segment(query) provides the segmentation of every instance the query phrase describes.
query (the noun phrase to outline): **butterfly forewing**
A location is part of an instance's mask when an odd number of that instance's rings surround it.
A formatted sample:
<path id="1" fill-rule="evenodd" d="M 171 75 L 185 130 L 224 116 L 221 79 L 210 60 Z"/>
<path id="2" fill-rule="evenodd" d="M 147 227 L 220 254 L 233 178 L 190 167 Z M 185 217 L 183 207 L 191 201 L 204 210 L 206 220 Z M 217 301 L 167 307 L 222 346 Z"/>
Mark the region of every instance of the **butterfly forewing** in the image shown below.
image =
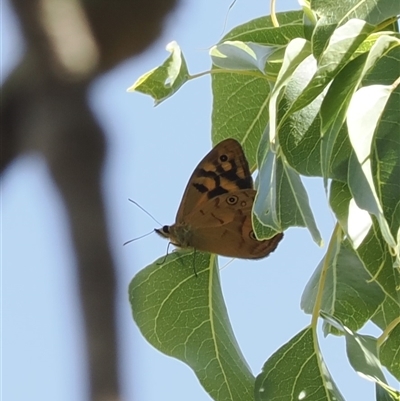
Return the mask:
<path id="1" fill-rule="evenodd" d="M 253 189 L 253 183 L 248 164 L 240 144 L 235 139 L 226 139 L 218 144 L 203 158 L 194 171 L 185 190 L 176 218 L 176 222 L 181 222 L 192 211 L 199 205 L 203 204 L 214 197 L 240 189 Z"/>

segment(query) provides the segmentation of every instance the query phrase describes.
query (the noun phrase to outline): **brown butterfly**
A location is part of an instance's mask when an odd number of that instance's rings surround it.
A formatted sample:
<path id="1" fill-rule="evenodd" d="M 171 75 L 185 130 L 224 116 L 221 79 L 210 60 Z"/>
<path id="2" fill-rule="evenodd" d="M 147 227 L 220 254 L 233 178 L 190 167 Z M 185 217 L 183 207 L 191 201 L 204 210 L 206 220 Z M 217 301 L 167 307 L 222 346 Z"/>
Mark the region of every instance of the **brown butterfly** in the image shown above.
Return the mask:
<path id="1" fill-rule="evenodd" d="M 265 257 L 276 249 L 279 242 L 283 236 L 282 232 L 267 240 L 257 240 L 252 227 L 252 208 L 256 192 L 253 187 L 253 183 L 248 164 L 241 145 L 235 139 L 226 139 L 215 146 L 203 159 L 198 165 L 190 178 L 184 193 L 177 214 L 175 223 L 171 226 L 166 225 L 159 229 L 154 229 L 158 234 L 169 239 L 173 245 L 183 248 L 189 248 L 235 258 L 256 259 Z"/>

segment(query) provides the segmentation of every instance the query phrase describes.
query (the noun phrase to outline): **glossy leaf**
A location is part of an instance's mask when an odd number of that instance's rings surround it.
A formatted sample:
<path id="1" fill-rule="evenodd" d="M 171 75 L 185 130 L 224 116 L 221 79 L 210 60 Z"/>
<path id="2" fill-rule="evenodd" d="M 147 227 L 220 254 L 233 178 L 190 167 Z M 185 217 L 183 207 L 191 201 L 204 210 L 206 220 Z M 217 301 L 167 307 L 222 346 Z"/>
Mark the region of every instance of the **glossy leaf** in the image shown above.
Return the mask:
<path id="1" fill-rule="evenodd" d="M 252 400 L 253 396 L 254 379 L 235 339 L 222 295 L 219 279 L 219 273 L 215 256 L 198 252 L 185 252 L 179 251 L 158 260 L 140 271 L 132 280 L 129 287 L 129 296 L 134 320 L 145 338 L 157 349 L 188 364 L 193 370 L 204 388 L 215 401 L 241 401 Z M 193 274 L 195 266 L 197 277 Z"/>
<path id="2" fill-rule="evenodd" d="M 253 210 L 259 222 L 267 227 L 269 227 L 276 231 L 280 232 L 291 226 L 307 227 L 316 243 L 322 245 L 322 239 L 314 219 L 309 203 L 308 196 L 300 177 L 298 173 L 290 167 L 290 165 L 272 151 L 267 140 L 264 139 L 260 145 L 259 154 L 259 162 L 261 163 L 259 167 L 258 188 Z M 262 234 L 258 232 L 258 234 L 262 239 Z"/>
<path id="3" fill-rule="evenodd" d="M 262 372 L 257 376 L 255 386 L 255 401 L 268 401 L 272 400 L 287 401 L 296 401 L 304 399 L 308 401 L 344 401 L 325 364 L 321 354 L 318 349 L 312 328 L 306 328 L 299 333 L 274 353 L 263 366 Z"/>
<path id="4" fill-rule="evenodd" d="M 279 142 L 282 151 L 289 165 L 294 168 L 297 172 L 309 176 L 321 176 L 321 167 L 320 162 L 321 152 L 320 148 L 321 144 L 320 123 L 321 125 L 319 114 L 323 96 L 321 95 L 303 109 L 287 115 L 287 111 L 300 95 L 314 74 L 317 67 L 316 62 L 313 56 L 309 55 L 297 66 L 285 84 L 285 88 L 280 98 L 278 112 L 278 132 Z"/>
<path id="5" fill-rule="evenodd" d="M 321 149 L 321 158 L 322 174 L 326 181 L 330 176 L 336 176 L 343 179 L 347 178 L 347 171 L 348 159 L 351 153 L 351 148 L 346 129 L 346 138 L 341 137 L 342 129 L 346 128 L 345 124 L 347 109 L 352 96 L 360 81 L 360 76 L 364 67 L 366 56 L 359 56 L 344 67 L 342 71 L 336 76 L 329 88 L 321 106 L 321 134 L 323 139 Z M 337 172 L 343 159 L 347 162 L 344 175 Z M 344 157 L 338 158 L 339 149 L 342 149 L 342 153 Z M 343 87 L 346 87 L 346 91 L 343 91 Z"/>
<path id="6" fill-rule="evenodd" d="M 393 394 L 398 397 L 400 396 L 400 392 L 397 391 L 389 386 L 382 371 L 382 366 L 378 356 L 378 350 L 376 338 L 366 335 L 362 335 L 354 332 L 344 325 L 338 320 L 327 314 L 323 313 L 322 316 L 330 325 L 334 326 L 344 334 L 346 339 L 346 349 L 350 364 L 356 372 L 374 382 L 382 388 L 380 389 L 384 391 L 389 395 Z"/>
<path id="7" fill-rule="evenodd" d="M 400 383 L 400 315 L 396 326 L 390 332 L 384 343 L 382 345 L 380 349 L 380 359 L 382 363 L 393 375 Z"/>
<path id="8" fill-rule="evenodd" d="M 361 208 L 365 209 L 376 216 L 379 222 L 384 237 L 390 246 L 395 247 L 396 243 L 390 231 L 388 223 L 384 216 L 381 202 L 378 195 L 373 176 L 371 154 L 374 151 L 372 142 L 374 134 L 387 102 L 393 91 L 393 87 L 382 85 L 371 85 L 360 89 L 352 96 L 347 115 L 347 123 L 350 140 L 363 175 L 362 178 L 360 168 L 357 175 L 351 175 L 349 182 L 355 200 Z M 352 166 L 355 171 L 357 164 L 354 159 Z M 396 143 L 400 145 L 400 141 Z M 396 185 L 400 188 L 400 184 Z"/>
<path id="9" fill-rule="evenodd" d="M 268 110 L 268 102 L 271 84 L 267 77 L 260 73 L 247 74 L 240 71 L 233 73 L 229 70 L 219 70 L 211 74 L 212 82 L 213 105 L 212 116 L 212 134 L 213 144 L 228 138 L 235 138 L 241 142 L 248 157 L 251 170 L 254 170 L 256 165 L 255 156 L 258 147 L 258 143 L 267 125 L 269 119 Z M 277 13 L 277 17 L 280 22 L 280 27 L 274 27 L 270 17 L 263 17 L 252 20 L 229 31 L 220 42 L 231 41 L 252 42 L 260 45 L 278 47 L 287 45 L 290 40 L 303 34 L 302 21 L 302 13 L 298 11 L 283 13 Z M 279 61 L 274 70 L 276 74 L 280 67 Z"/>
<path id="10" fill-rule="evenodd" d="M 279 48 L 271 46 L 266 46 L 251 42 L 231 41 L 227 41 L 214 46 L 210 50 L 210 54 L 213 64 L 221 69 L 234 70 L 240 70 L 259 71 L 264 74 L 268 60 L 273 57 L 274 54 Z"/>
<path id="11" fill-rule="evenodd" d="M 397 16 L 400 12 L 400 4 L 391 0 L 348 0 L 339 3 L 335 0 L 312 0 L 312 10 L 317 13 L 320 18 L 334 22 L 344 22 L 354 18 L 364 19 L 371 24 L 378 24 L 392 16 Z"/>
<path id="12" fill-rule="evenodd" d="M 355 202 L 348 187 L 345 183 L 337 181 L 332 181 L 331 185 L 329 202 L 344 232 L 346 233 L 347 237 L 352 244 L 353 249 L 357 250 L 368 234 L 373 224 L 370 214 L 364 210 L 359 208 Z"/>
<path id="13" fill-rule="evenodd" d="M 322 159 L 323 174 L 325 178 L 335 176 L 342 180 L 346 177 L 340 172 L 343 155 L 347 161 L 351 151 L 349 144 L 344 144 L 341 135 L 342 130 L 348 128 L 344 125 L 346 117 L 347 110 L 353 95 L 362 81 L 373 67 L 381 60 L 392 57 L 386 54 L 393 48 L 397 47 L 400 43 L 398 38 L 381 34 L 374 37 L 374 41 L 369 41 L 368 53 L 365 53 L 348 63 L 332 82 L 321 106 L 322 130 L 323 139 L 322 144 L 322 151 L 321 155 Z M 342 156 L 338 158 L 340 149 Z M 343 87 L 347 88 L 343 92 Z M 387 63 L 384 68 L 387 69 Z"/>
<path id="14" fill-rule="evenodd" d="M 347 184 L 333 181 L 331 186 L 330 197 L 330 202 L 332 209 L 346 234 L 352 241 L 354 250 L 364 267 L 369 276 L 367 283 L 377 283 L 381 289 L 384 297 L 376 311 L 371 318 L 382 330 L 386 329 L 387 325 L 400 315 L 400 302 L 399 291 L 396 287 L 396 283 L 400 282 L 399 272 L 394 268 L 395 257 L 388 252 L 388 247 L 380 232 L 378 223 L 356 205 Z"/>
<path id="15" fill-rule="evenodd" d="M 298 110 L 304 107 L 316 98 L 347 63 L 352 57 L 359 46 L 368 36 L 373 31 L 373 26 L 361 20 L 355 19 L 347 22 L 342 26 L 338 27 L 333 33 L 329 40 L 327 48 L 324 51 L 318 61 L 318 68 L 314 76 L 305 89 L 291 107 L 290 113 Z"/>
<path id="16" fill-rule="evenodd" d="M 137 79 L 137 81 L 130 87 L 126 90 L 129 92 L 137 91 L 152 96 L 156 105 L 160 103 L 175 93 L 188 79 L 189 75 L 186 63 L 180 48 L 176 42 L 170 42 L 166 48 L 171 54 L 162 65 L 146 73 Z"/>
<path id="17" fill-rule="evenodd" d="M 343 24 L 352 19 L 360 19 L 364 20 L 370 24 L 376 26 L 389 18 L 400 14 L 400 2 L 389 0 L 348 0 L 341 2 L 334 0 L 312 0 L 312 10 L 320 17 L 313 36 L 313 45 L 314 53 L 318 58 L 326 47 L 326 45 L 336 27 Z"/>
<path id="18" fill-rule="evenodd" d="M 282 12 L 276 13 L 276 17 L 279 22 L 279 27 L 274 26 L 270 16 L 265 16 L 251 20 L 234 28 L 223 37 L 220 42 L 221 43 L 228 40 L 235 41 L 251 42 L 268 45 L 284 45 L 288 43 L 293 39 L 297 37 L 301 37 L 303 33 L 303 13 L 297 10 L 295 11 Z"/>
<path id="19" fill-rule="evenodd" d="M 269 130 L 269 137 L 271 142 L 275 143 L 278 130 L 278 116 L 279 102 L 288 83 L 292 77 L 293 74 L 301 62 L 310 56 L 311 48 L 309 42 L 301 38 L 296 38 L 288 44 L 285 53 L 282 66 L 272 91 L 269 103 L 269 113 L 270 117 Z"/>
<path id="20" fill-rule="evenodd" d="M 348 244 L 342 243 L 335 243 L 335 249 L 329 263 L 322 299 L 321 310 L 335 317 L 352 330 L 358 330 L 373 316 L 383 301 L 385 296 L 378 284 L 374 282 L 369 282 L 370 276 L 356 254 Z M 324 260 L 322 260 L 315 271 L 307 284 L 302 296 L 301 303 L 302 309 L 307 313 L 311 314 L 314 306 L 319 282 Z M 324 326 L 324 330 L 326 334 L 332 331 L 330 326 Z"/>

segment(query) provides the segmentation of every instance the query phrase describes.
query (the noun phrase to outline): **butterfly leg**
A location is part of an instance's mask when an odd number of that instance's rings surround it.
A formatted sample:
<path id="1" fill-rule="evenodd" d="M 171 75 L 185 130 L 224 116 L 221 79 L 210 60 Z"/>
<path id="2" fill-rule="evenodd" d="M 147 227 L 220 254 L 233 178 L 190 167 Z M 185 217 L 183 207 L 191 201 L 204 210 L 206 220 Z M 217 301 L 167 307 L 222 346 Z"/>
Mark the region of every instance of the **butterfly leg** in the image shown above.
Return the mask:
<path id="1" fill-rule="evenodd" d="M 195 261 L 196 263 L 195 257 L 196 253 L 196 249 L 194 249 L 193 256 L 193 267 L 194 273 L 197 279 L 198 277 L 198 275 L 196 270 L 196 266 Z"/>
<path id="2" fill-rule="evenodd" d="M 171 242 L 168 242 L 167 249 L 166 253 L 163 260 L 159 263 L 157 263 L 157 265 L 161 265 L 164 264 L 169 254 L 169 248 L 171 244 Z"/>

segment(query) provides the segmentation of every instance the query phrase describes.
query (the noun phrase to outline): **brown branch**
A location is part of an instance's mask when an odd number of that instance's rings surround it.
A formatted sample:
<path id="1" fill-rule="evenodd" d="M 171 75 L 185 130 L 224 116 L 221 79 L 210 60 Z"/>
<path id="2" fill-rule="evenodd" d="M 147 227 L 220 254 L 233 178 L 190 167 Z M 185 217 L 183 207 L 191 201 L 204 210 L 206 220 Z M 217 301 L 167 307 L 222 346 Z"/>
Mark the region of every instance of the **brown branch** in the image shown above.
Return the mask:
<path id="1" fill-rule="evenodd" d="M 87 85 L 102 71 L 107 70 L 126 58 L 145 49 L 160 33 L 165 15 L 174 5 L 177 0 L 122 0 L 116 3 L 105 0 L 90 1 L 26 0 L 13 0 L 27 43 L 28 51 L 24 59 L 2 88 L 1 120 L 0 130 L 2 135 L 1 168 L 5 168 L 20 154 L 27 151 L 37 151 L 43 155 L 48 165 L 52 177 L 63 198 L 69 218 L 71 233 L 75 248 L 87 346 L 91 395 L 93 401 L 120 400 L 118 377 L 117 340 L 115 322 L 115 272 L 109 247 L 101 186 L 101 172 L 106 151 L 103 133 L 92 115 L 86 99 Z"/>

